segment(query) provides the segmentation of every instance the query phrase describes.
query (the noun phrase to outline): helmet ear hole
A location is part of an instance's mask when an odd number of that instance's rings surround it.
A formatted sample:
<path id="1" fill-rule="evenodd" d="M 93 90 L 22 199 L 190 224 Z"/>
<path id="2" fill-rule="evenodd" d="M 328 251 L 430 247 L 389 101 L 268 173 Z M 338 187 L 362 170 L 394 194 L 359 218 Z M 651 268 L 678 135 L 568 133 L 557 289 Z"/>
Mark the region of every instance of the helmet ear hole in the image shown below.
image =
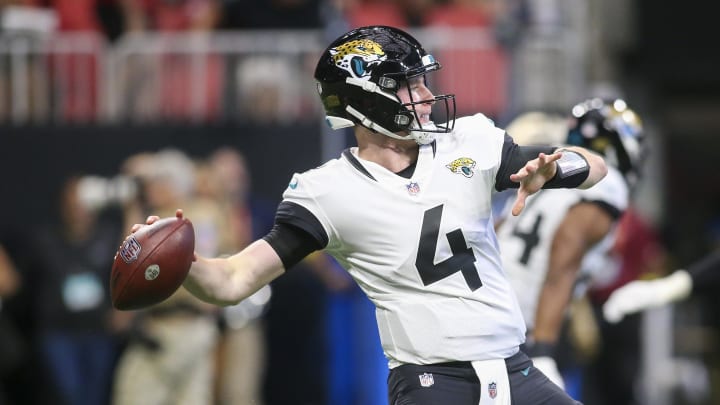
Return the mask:
<path id="1" fill-rule="evenodd" d="M 414 119 L 414 115 L 410 112 L 404 112 L 400 111 L 395 115 L 394 122 L 397 127 L 402 128 L 409 128 L 412 123 Z"/>
<path id="2" fill-rule="evenodd" d="M 378 85 L 382 88 L 389 91 L 395 92 L 399 89 L 400 85 L 398 81 L 394 78 L 388 77 L 383 76 L 378 79 Z"/>

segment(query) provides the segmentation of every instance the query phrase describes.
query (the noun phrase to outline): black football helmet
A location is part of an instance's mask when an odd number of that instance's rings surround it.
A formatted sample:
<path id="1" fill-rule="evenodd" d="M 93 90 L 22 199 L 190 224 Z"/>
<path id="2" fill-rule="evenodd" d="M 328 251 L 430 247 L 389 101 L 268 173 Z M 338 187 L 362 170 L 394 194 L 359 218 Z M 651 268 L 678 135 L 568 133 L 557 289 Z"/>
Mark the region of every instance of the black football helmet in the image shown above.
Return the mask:
<path id="1" fill-rule="evenodd" d="M 643 142 L 644 136 L 642 122 L 637 113 L 628 107 L 623 99 L 605 100 L 598 98 L 593 98 L 575 105 L 572 110 L 572 121 L 569 129 L 567 141 L 568 144 L 580 146 L 603 155 L 608 163 L 619 170 L 630 184 L 634 185 L 640 173 L 640 169 L 645 153 Z"/>
<path id="2" fill-rule="evenodd" d="M 335 40 L 323 53 L 317 65 L 314 76 L 318 83 L 317 87 L 326 113 L 326 119 L 331 128 L 336 129 L 353 126 L 359 124 L 375 132 L 397 139 L 414 139 L 420 144 L 426 144 L 433 141 L 436 133 L 450 132 L 455 124 L 455 95 L 440 95 L 431 100 L 413 100 L 409 103 L 401 103 L 396 91 L 409 79 L 440 69 L 441 65 L 425 51 L 417 40 L 402 30 L 385 26 L 370 26 L 355 29 Z M 413 106 L 429 102 L 445 108 L 446 124 L 421 124 Z M 397 135 L 408 131 L 408 136 Z"/>

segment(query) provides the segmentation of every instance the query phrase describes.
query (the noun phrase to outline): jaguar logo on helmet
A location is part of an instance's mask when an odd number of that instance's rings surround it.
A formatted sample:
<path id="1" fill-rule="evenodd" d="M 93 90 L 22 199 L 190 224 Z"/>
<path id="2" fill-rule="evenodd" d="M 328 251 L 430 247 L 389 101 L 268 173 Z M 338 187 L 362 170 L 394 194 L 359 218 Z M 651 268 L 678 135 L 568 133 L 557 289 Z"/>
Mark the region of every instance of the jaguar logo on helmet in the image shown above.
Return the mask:
<path id="1" fill-rule="evenodd" d="M 350 73 L 352 77 L 361 78 L 370 75 L 372 67 L 384 61 L 387 57 L 382 48 L 377 42 L 367 39 L 360 39 L 347 42 L 337 47 L 329 49 L 336 66 Z"/>

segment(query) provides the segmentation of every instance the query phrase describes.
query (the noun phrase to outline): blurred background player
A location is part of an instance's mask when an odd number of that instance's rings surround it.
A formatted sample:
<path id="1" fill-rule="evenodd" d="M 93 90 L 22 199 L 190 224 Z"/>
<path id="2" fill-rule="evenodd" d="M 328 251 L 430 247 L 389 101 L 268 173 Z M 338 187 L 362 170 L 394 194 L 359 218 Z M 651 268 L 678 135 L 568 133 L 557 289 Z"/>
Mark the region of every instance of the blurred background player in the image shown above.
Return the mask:
<path id="1" fill-rule="evenodd" d="M 266 371 L 266 338 L 263 320 L 263 316 L 271 296 L 271 286 L 266 286 L 255 294 L 239 304 L 223 308 L 219 316 L 221 333 L 217 348 L 216 361 L 216 404 L 223 405 L 262 404 L 262 384 Z M 198 184 L 206 187 L 205 197 L 220 204 L 226 236 L 217 247 L 217 253 L 228 255 L 240 250 L 272 228 L 274 217 L 274 207 L 251 194 L 251 175 L 248 168 L 245 156 L 238 150 L 230 147 L 221 147 L 212 152 L 205 163 L 204 171 L 199 172 Z"/>
<path id="2" fill-rule="evenodd" d="M 630 337 L 637 336 L 638 328 L 631 324 L 625 326 L 636 335 L 629 334 L 627 341 L 615 341 L 614 330 L 605 328 L 586 292 L 597 280 L 625 270 L 623 257 L 618 256 L 617 245 L 623 219 L 628 213 L 633 193 L 638 185 L 647 150 L 647 138 L 640 118 L 622 99 L 594 100 L 574 106 L 567 143 L 581 144 L 604 155 L 609 166 L 621 174 L 621 180 L 612 183 L 610 174 L 599 184 L 609 202 L 625 200 L 625 207 L 615 215 L 613 206 L 604 206 L 602 199 L 596 204 L 616 220 L 606 224 L 609 228 L 605 237 L 592 233 L 603 228 L 597 224 L 610 219 L 600 213 L 594 215 L 585 211 L 585 216 L 575 208 L 570 211 L 556 233 L 552 246 L 548 272 L 538 303 L 533 338 L 542 347 L 560 337 L 565 339 L 574 350 L 565 352 L 568 368 L 575 372 L 568 373 L 584 401 L 586 391 L 597 390 L 599 401 L 591 403 L 633 404 L 636 400 L 636 386 L 639 370 L 636 343 Z M 571 316 L 563 335 L 563 307 L 573 298 L 569 310 Z M 572 268 L 580 270 L 573 288 Z M 595 238 L 600 241 L 593 247 L 586 246 Z M 604 373 L 599 376 L 593 370 L 602 369 Z M 576 255 L 585 249 L 585 257 Z M 614 386 L 613 390 L 603 390 L 608 386 Z"/>
<path id="3" fill-rule="evenodd" d="M 609 174 L 591 189 L 543 190 L 529 198 L 523 214 L 517 217 L 510 216 L 504 219 L 498 230 L 498 237 L 504 266 L 518 297 L 528 329 L 527 351 L 533 358 L 534 364 L 559 385 L 564 386 L 563 379 L 558 370 L 554 358 L 554 347 L 558 342 L 569 304 L 575 298 L 583 296 L 593 272 L 604 271 L 609 264 L 608 256 L 614 242 L 617 221 L 628 206 L 629 188 L 634 182 L 641 155 L 642 128 L 638 116 L 620 99 L 607 102 L 595 97 L 573 107 L 571 121 L 561 116 L 538 113 L 522 116 L 508 126 L 508 133 L 522 142 L 533 144 L 551 142 L 583 146 L 604 156 L 609 164 Z"/>
<path id="4" fill-rule="evenodd" d="M 45 400 L 71 404 L 89 404 L 107 403 L 120 341 L 112 328 L 113 310 L 110 303 L 108 285 L 113 256 L 121 240 L 121 231 L 118 225 L 110 222 L 102 215 L 101 207 L 87 205 L 80 192 L 81 176 L 70 176 L 63 182 L 58 203 L 59 211 L 59 222 L 40 231 L 34 249 L 36 279 L 32 282 L 39 351 L 42 355 L 44 369 L 50 381 L 50 389 L 43 392 L 55 392 Z"/>
<path id="5" fill-rule="evenodd" d="M 131 316 L 126 322 L 130 331 L 128 344 L 119 360 L 115 376 L 112 403 L 116 405 L 165 404 L 209 405 L 213 403 L 214 352 L 218 336 L 216 308 L 198 300 L 181 287 L 175 294 L 162 303 L 140 311 L 122 312 L 121 316 Z M 214 205 L 194 199 L 195 179 L 195 167 L 193 161 L 180 150 L 165 149 L 155 153 L 145 153 L 136 155 L 128 159 L 125 170 L 127 175 L 142 179 L 142 189 L 133 203 L 128 205 L 126 221 L 132 221 L 150 211 L 159 213 L 164 216 L 172 216 L 176 207 L 185 206 L 194 213 L 193 224 L 196 230 L 196 250 L 215 252 L 218 245 L 220 231 L 218 227 L 220 215 Z"/>

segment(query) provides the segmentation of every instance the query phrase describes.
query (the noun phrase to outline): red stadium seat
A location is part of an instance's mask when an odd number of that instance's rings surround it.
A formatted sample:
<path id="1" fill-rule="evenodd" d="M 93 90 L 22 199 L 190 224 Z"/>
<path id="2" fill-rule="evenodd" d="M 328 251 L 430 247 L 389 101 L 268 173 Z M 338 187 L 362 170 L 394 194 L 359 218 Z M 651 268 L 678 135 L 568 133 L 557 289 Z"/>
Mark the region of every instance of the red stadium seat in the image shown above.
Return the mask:
<path id="1" fill-rule="evenodd" d="M 490 37 L 490 46 L 477 49 L 438 49 L 432 51 L 443 66 L 442 74 L 438 76 L 438 88 L 445 92 L 455 94 L 458 105 L 458 113 L 469 114 L 481 112 L 491 116 L 498 116 L 503 112 L 507 104 L 508 65 L 506 55 L 497 43 Z M 436 8 L 427 17 L 426 26 L 430 27 L 479 28 L 488 28 L 487 33 L 492 33 L 491 28 L 492 18 L 482 8 L 451 4 L 451 5 Z M 487 37 L 479 37 L 477 42 L 487 42 Z M 468 38 L 458 38 L 458 42 L 467 42 Z"/>
<path id="2" fill-rule="evenodd" d="M 383 25 L 392 26 L 404 29 L 407 25 L 406 20 L 400 8 L 393 2 L 373 2 L 360 2 L 346 12 L 347 21 L 351 28 L 355 28 L 372 25 Z"/>

